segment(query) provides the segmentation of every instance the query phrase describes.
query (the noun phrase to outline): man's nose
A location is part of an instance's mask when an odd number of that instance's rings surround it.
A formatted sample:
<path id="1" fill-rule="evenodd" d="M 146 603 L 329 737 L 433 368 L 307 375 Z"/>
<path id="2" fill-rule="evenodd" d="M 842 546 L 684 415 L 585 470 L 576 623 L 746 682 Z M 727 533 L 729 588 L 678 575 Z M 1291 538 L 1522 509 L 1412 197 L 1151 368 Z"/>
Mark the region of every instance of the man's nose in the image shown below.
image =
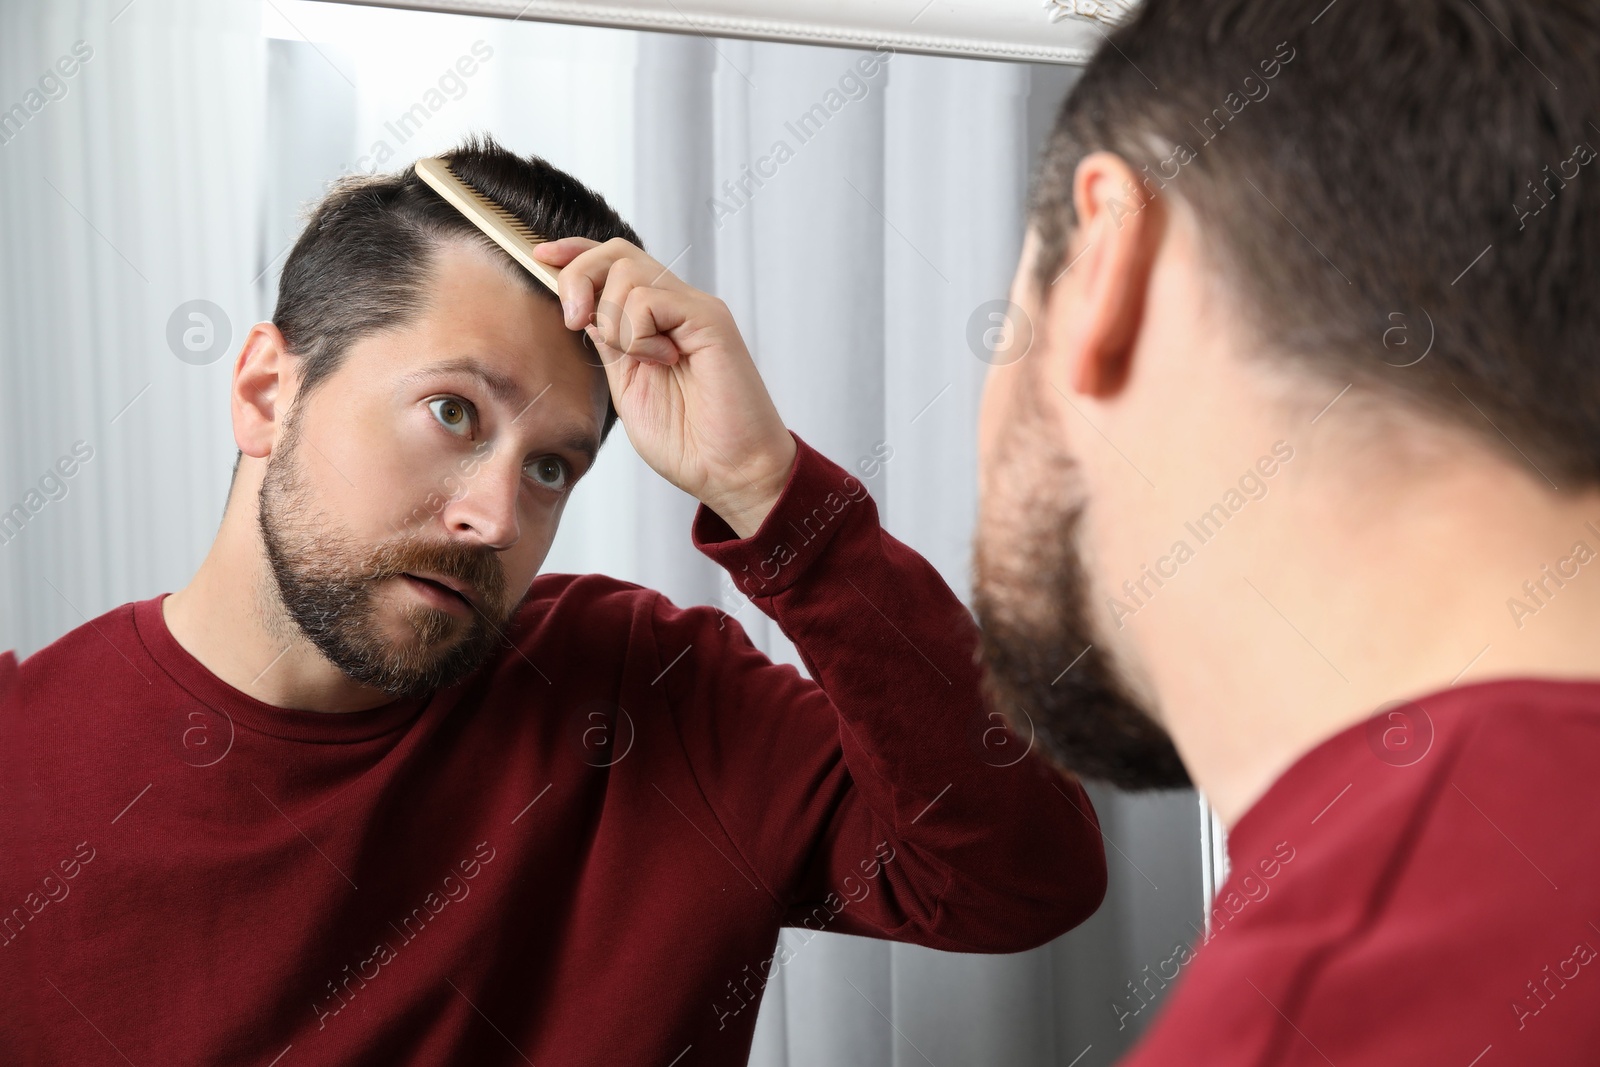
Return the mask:
<path id="1" fill-rule="evenodd" d="M 463 490 L 447 504 L 442 517 L 451 534 L 472 533 L 488 547 L 501 550 L 511 547 L 519 539 L 518 503 L 521 489 L 522 469 L 509 459 L 503 463 L 499 461 L 482 463 L 469 477 L 463 479 Z"/>

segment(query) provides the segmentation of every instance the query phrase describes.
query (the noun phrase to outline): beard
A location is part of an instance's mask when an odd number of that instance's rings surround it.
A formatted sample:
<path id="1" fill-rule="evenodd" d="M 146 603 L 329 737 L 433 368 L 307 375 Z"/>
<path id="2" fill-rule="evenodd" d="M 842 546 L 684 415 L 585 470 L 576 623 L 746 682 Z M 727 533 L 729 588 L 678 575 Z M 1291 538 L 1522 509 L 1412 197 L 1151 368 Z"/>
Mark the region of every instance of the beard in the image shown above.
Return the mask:
<path id="1" fill-rule="evenodd" d="M 1184 788 L 1192 784 L 1170 737 L 1138 697 L 1091 624 L 1091 590 L 1077 542 L 1085 504 L 1068 500 L 1077 467 L 1049 430 L 1039 403 L 1040 382 L 1020 388 L 1016 415 L 1001 428 L 974 549 L 974 612 L 980 626 L 984 698 L 1019 737 L 1038 737 L 1044 755 L 1063 771 L 1130 790 Z M 1005 535 L 990 529 L 998 521 Z"/>
<path id="2" fill-rule="evenodd" d="M 286 642 L 305 639 L 349 678 L 399 698 L 418 698 L 452 685 L 476 671 L 507 643 L 501 633 L 512 611 L 503 570 L 493 551 L 452 542 L 434 545 L 411 539 L 368 546 L 344 532 L 337 522 L 315 506 L 298 461 L 300 397 L 286 419 L 284 439 L 269 459 L 259 499 L 258 526 L 273 580 L 260 593 L 257 608 L 269 633 Z M 398 641 L 387 633 L 380 616 L 379 582 L 415 572 L 428 572 L 462 580 L 484 604 L 467 620 L 416 600 L 408 592 L 400 614 L 410 634 Z"/>

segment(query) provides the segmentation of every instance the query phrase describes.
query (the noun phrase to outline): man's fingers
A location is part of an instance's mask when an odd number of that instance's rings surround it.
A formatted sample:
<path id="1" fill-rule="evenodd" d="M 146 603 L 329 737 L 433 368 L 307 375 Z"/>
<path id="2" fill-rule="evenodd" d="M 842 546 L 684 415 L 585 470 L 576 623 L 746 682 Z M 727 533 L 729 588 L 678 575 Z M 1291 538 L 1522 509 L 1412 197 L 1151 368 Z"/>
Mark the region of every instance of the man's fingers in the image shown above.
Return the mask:
<path id="1" fill-rule="evenodd" d="M 601 292 L 619 306 L 626 297 L 625 289 L 633 284 L 642 284 L 656 288 L 685 289 L 685 284 L 635 245 L 622 238 L 615 238 L 602 244 L 592 242 L 562 268 L 558 282 L 566 323 L 573 330 L 590 321 L 595 311 L 596 293 Z M 620 280 L 630 284 L 612 289 L 612 276 L 625 264 L 625 270 Z"/>
<path id="2" fill-rule="evenodd" d="M 616 350 L 637 358 L 672 363 L 684 352 L 676 341 L 668 335 L 689 321 L 696 293 L 635 286 L 628 290 L 620 309 L 606 294 L 601 297 L 592 335 Z"/>
<path id="3" fill-rule="evenodd" d="M 670 365 L 677 363 L 681 357 L 681 353 L 669 338 L 654 336 L 634 341 L 626 354 L 597 338 L 597 328 L 591 325 L 584 328 L 600 354 L 601 360 L 599 364 L 608 372 L 608 379 L 614 373 L 618 373 L 629 361 Z"/>
<path id="4" fill-rule="evenodd" d="M 599 327 L 606 342 L 615 348 L 625 351 L 639 325 L 629 322 L 626 311 L 630 296 L 640 283 L 638 263 L 630 259 L 622 258 L 611 263 L 603 279 L 603 288 L 595 303 L 594 324 Z"/>
<path id="5" fill-rule="evenodd" d="M 596 241 L 581 237 L 569 237 L 537 243 L 533 249 L 533 255 L 542 261 L 557 265 L 563 265 L 587 248 L 597 245 Z"/>
<path id="6" fill-rule="evenodd" d="M 646 338 L 635 340 L 627 352 L 630 357 L 641 361 L 667 365 L 675 364 L 680 357 L 679 351 L 670 339 L 657 335 Z"/>

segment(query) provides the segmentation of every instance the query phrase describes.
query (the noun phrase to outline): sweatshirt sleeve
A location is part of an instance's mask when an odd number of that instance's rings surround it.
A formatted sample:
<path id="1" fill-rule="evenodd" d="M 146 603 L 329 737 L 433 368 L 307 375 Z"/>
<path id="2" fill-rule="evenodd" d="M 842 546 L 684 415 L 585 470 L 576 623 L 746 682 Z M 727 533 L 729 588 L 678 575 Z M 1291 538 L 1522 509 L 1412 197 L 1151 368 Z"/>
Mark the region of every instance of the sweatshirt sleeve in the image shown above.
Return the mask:
<path id="1" fill-rule="evenodd" d="M 794 644 L 812 678 L 756 649 L 735 617 L 714 607 L 681 608 L 658 596 L 652 622 L 663 657 L 686 653 L 687 669 L 667 672 L 668 696 L 693 773 L 722 827 L 784 911 L 784 924 L 905 941 L 953 951 L 1013 952 L 1041 945 L 1088 918 L 1103 900 L 1107 873 L 1097 818 L 1082 786 L 1056 772 L 985 712 L 979 686 L 978 629 L 970 612 L 927 561 L 881 528 L 874 502 L 863 483 L 795 436 L 799 451 L 784 490 L 758 531 L 742 540 L 706 505 L 697 510 L 692 529 L 694 546 L 722 567 Z"/>

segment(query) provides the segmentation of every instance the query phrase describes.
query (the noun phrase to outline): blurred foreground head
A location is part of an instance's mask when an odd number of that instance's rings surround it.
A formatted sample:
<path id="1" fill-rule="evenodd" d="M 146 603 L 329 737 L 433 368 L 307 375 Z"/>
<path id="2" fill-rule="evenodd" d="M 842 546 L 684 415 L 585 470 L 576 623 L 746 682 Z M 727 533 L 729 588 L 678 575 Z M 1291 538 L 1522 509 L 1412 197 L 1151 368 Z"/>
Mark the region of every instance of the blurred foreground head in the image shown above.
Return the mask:
<path id="1" fill-rule="evenodd" d="M 1065 768 L 1134 789 L 1185 785 L 1197 757 L 1238 765 L 1304 707 L 1332 719 L 1449 678 L 1488 637 L 1455 639 L 1473 627 L 1509 629 L 1505 599 L 1543 561 L 1571 553 L 1585 502 L 1600 499 L 1600 126 L 1600 7 L 1577 0 L 1339 0 L 1326 6 L 1274 0 L 1148 0 L 1096 55 L 1064 102 L 1031 182 L 1028 234 L 1012 291 L 1011 360 L 990 369 L 981 424 L 983 507 L 973 566 L 991 700 Z M 1256 697 L 1277 709 L 1227 724 L 1222 717 Z"/>

